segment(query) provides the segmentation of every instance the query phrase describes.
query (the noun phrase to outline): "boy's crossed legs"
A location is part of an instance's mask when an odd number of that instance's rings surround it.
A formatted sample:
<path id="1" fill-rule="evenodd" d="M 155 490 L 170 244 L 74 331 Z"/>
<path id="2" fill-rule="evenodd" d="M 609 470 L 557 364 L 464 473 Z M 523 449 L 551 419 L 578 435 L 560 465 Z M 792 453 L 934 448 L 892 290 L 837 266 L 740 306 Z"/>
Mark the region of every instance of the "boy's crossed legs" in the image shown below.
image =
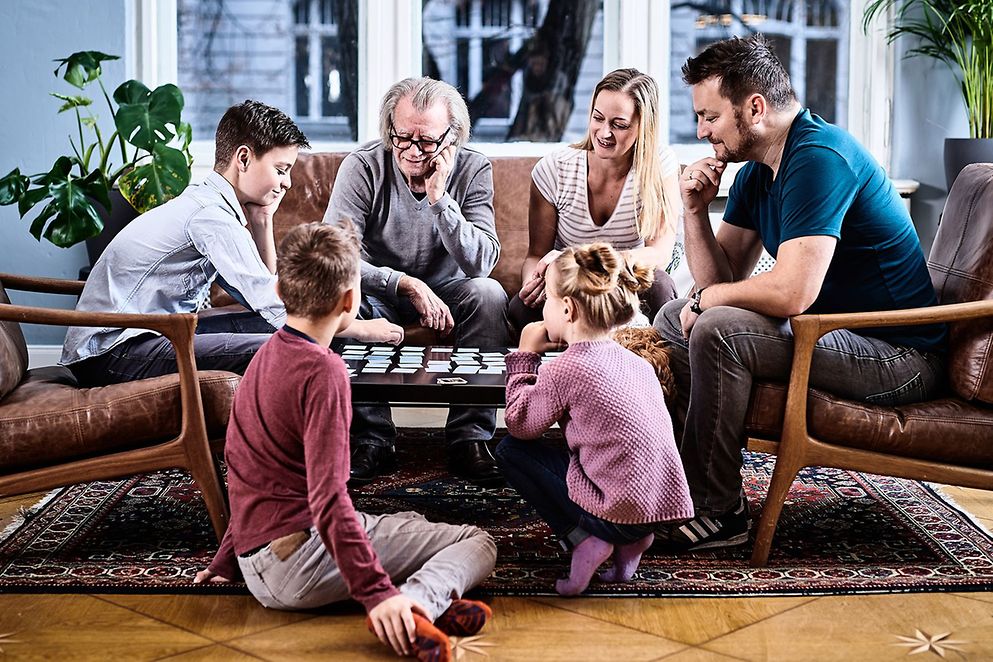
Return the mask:
<path id="1" fill-rule="evenodd" d="M 383 568 L 404 594 L 424 608 L 430 621 L 436 622 L 466 590 L 478 584 L 489 575 L 495 565 L 496 548 L 491 536 L 477 527 L 430 522 L 417 513 L 411 512 L 383 515 L 372 515 L 356 512 Z M 347 599 L 351 596 L 343 577 L 316 530 L 312 527 L 309 538 L 282 562 L 268 546 L 246 558 L 240 557 L 238 561 L 250 592 L 266 607 L 289 610 L 312 608 Z M 441 623 L 452 621 L 458 615 L 450 614 Z"/>

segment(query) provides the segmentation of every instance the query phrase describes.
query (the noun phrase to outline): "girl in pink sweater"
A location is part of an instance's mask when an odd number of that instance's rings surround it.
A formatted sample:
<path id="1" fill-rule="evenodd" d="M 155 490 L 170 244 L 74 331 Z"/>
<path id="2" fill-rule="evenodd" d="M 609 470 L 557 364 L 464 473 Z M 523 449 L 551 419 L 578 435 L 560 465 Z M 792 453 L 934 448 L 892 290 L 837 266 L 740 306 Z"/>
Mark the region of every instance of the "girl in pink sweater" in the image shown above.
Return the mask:
<path id="1" fill-rule="evenodd" d="M 640 265 L 631 265 L 607 243 L 598 243 L 566 249 L 547 269 L 543 321 L 527 325 L 522 333 L 519 350 L 507 356 L 506 421 L 510 434 L 496 448 L 496 457 L 508 481 L 530 502 L 572 553 L 570 577 L 556 581 L 556 589 L 562 596 L 583 593 L 597 568 L 611 558 L 614 566 L 600 575 L 603 581 L 630 581 L 658 523 L 692 518 L 693 508 L 659 379 L 649 363 L 609 338 L 611 328 L 629 322 L 638 308 L 638 293 L 651 285 L 652 271 Z M 552 447 L 535 441 L 556 422 L 563 428 L 568 448 Z M 563 355 L 542 366 L 539 353 L 567 344 Z"/>

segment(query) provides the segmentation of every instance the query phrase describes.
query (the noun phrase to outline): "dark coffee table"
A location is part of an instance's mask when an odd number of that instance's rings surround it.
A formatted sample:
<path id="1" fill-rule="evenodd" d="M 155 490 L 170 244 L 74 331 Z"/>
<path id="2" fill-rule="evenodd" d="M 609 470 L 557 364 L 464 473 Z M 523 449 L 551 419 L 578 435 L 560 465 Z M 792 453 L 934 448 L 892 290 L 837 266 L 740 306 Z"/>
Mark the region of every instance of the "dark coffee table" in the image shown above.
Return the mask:
<path id="1" fill-rule="evenodd" d="M 511 350 L 507 348 L 458 348 L 437 346 L 397 347 L 337 341 L 331 346 L 344 359 L 350 370 L 353 402 L 365 404 L 416 405 L 434 405 L 505 406 L 505 374 L 503 357 Z"/>

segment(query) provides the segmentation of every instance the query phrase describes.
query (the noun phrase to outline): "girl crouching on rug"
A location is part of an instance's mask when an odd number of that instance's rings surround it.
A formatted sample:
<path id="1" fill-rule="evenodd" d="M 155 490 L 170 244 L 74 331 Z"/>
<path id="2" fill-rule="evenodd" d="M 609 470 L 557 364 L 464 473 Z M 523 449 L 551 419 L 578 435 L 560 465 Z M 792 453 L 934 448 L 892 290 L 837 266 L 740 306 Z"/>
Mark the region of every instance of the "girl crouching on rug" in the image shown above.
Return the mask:
<path id="1" fill-rule="evenodd" d="M 510 484 L 538 511 L 572 554 L 570 577 L 556 581 L 556 589 L 562 596 L 583 593 L 597 568 L 610 558 L 614 566 L 599 576 L 605 582 L 630 581 L 644 552 L 651 544 L 657 523 L 692 518 L 693 508 L 659 379 L 650 363 L 610 339 L 611 328 L 629 322 L 638 308 L 638 293 L 651 285 L 652 271 L 640 265 L 631 266 L 610 244 L 598 243 L 567 249 L 547 268 L 543 320 L 525 326 L 518 350 L 507 356 L 506 423 L 510 434 L 496 448 L 496 458 Z M 568 448 L 552 448 L 534 441 L 558 421 L 563 428 Z M 569 345 L 563 354 L 542 367 L 539 354 L 563 344 Z"/>

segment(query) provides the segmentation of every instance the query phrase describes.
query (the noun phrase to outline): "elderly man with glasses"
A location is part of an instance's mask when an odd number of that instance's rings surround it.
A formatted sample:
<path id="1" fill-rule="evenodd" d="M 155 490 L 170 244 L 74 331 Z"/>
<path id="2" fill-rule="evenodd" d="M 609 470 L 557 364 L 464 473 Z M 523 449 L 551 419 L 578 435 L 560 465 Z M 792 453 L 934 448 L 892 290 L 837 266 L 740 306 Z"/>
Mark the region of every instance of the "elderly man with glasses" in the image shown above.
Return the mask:
<path id="1" fill-rule="evenodd" d="M 507 297 L 500 283 L 488 277 L 499 257 L 500 246 L 495 227 L 491 162 L 483 155 L 464 147 L 471 129 L 467 107 L 459 92 L 449 84 L 424 77 L 405 79 L 393 85 L 384 97 L 380 112 L 381 139 L 361 146 L 344 159 L 337 174 L 324 222 L 338 223 L 347 218 L 357 226 L 362 242 L 360 319 L 385 318 L 399 325 L 416 321 L 442 335 L 452 345 L 467 347 L 492 347 L 508 345 Z M 498 485 L 503 481 L 487 444 L 496 429 L 494 408 L 452 407 L 446 426 L 449 468 L 454 473 L 480 485 Z M 388 407 L 356 406 L 352 429 L 351 484 L 365 484 L 395 465 L 395 430 Z"/>

